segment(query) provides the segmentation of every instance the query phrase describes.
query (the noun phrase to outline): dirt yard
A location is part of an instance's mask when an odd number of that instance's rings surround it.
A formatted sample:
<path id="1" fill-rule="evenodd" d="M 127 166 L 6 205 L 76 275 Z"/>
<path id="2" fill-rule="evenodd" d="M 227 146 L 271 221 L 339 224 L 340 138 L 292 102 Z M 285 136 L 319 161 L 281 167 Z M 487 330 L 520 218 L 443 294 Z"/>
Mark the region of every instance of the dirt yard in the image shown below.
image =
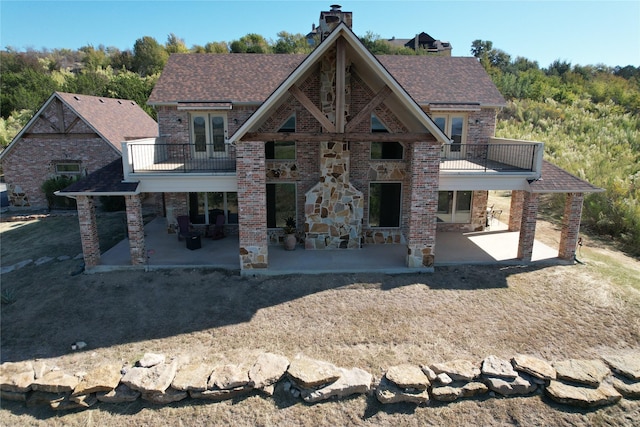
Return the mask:
<path id="1" fill-rule="evenodd" d="M 640 348 L 640 263 L 594 240 L 588 240 L 580 254 L 583 264 L 539 268 L 494 266 L 437 268 L 432 275 L 331 275 L 246 278 L 229 272 L 192 270 L 153 272 L 120 272 L 75 276 L 80 261 L 71 259 L 30 266 L 2 275 L 2 294 L 11 301 L 2 305 L 1 361 L 40 359 L 71 373 L 86 370 L 104 361 L 134 363 L 146 352 L 163 353 L 169 357 L 188 356 L 193 360 L 226 360 L 239 362 L 254 350 L 264 350 L 292 357 L 299 353 L 346 367 L 360 367 L 380 378 L 387 366 L 404 363 L 427 364 L 461 358 L 478 361 L 491 354 L 506 358 L 525 352 L 551 361 L 569 358 L 595 358 L 605 349 Z M 383 406 L 373 397 L 364 396 L 309 406 L 280 391 L 272 399 L 255 395 L 220 403 L 185 401 L 161 407 L 140 400 L 128 405 L 99 404 L 82 412 L 56 413 L 47 408 L 26 408 L 22 403 L 2 402 L 0 425 L 70 426 L 99 425 L 264 425 L 556 425 L 639 425 L 640 401 L 626 400 L 607 408 L 585 411 L 553 404 L 542 396 L 502 399 L 472 399 L 449 404 L 435 404 L 423 407 L 401 404 Z M 70 345 L 80 339 L 89 345 L 82 352 L 73 352 Z M 5 244 L 7 223 L 2 223 L 3 265 L 9 251 Z M 556 227 L 546 223 L 547 238 L 555 239 Z"/>

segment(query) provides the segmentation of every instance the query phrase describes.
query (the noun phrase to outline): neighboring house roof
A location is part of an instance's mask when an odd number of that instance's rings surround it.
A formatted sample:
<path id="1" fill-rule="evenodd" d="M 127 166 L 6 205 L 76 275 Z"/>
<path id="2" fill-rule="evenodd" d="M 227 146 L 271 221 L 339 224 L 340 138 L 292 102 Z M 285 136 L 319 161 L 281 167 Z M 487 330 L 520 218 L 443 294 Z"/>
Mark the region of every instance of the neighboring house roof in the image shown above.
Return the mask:
<path id="1" fill-rule="evenodd" d="M 180 102 L 224 102 L 261 104 L 309 55 L 263 54 L 172 54 L 169 59 L 147 102 L 152 105 L 173 104 Z M 422 105 L 433 104 L 475 104 L 481 106 L 504 106 L 506 102 L 476 58 L 472 57 L 446 57 L 403 55 L 381 55 L 376 57 L 388 71 L 416 102 Z"/>
<path id="2" fill-rule="evenodd" d="M 543 161 L 540 179 L 530 182 L 529 186 L 532 193 L 583 193 L 602 192 L 606 190 L 595 186 L 586 181 L 579 178 L 560 168 L 547 161 Z"/>
<path id="3" fill-rule="evenodd" d="M 121 153 L 121 142 L 126 140 L 159 136 L 157 124 L 135 101 L 60 92 L 54 92 L 32 118 L 16 136 L 8 147 L 0 155 L 2 157 L 7 154 L 22 136 L 31 129 L 41 115 L 56 98 L 70 109 L 82 120 L 116 150 Z"/>
<path id="4" fill-rule="evenodd" d="M 122 160 L 118 159 L 90 174 L 86 177 L 74 183 L 57 193 L 62 196 L 81 195 L 90 195 L 95 196 L 97 192 L 100 195 L 124 195 L 137 193 L 138 182 L 123 182 L 124 177 Z"/>

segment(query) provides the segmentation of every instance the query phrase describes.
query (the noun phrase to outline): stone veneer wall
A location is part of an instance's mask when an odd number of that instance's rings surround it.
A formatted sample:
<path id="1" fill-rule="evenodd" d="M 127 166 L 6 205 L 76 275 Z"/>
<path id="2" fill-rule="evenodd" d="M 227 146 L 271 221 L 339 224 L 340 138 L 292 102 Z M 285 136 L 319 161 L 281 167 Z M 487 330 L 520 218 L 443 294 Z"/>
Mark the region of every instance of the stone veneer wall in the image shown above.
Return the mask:
<path id="1" fill-rule="evenodd" d="M 0 365 L 0 396 L 7 407 L 6 400 L 24 402 L 27 408 L 47 406 L 56 411 L 86 409 L 100 402 L 127 405 L 139 398 L 159 406 L 189 399 L 217 402 L 258 393 L 265 397 L 294 398 L 309 404 L 362 395 L 384 404 L 404 402 L 424 407 L 432 402 L 443 403 L 475 398 L 480 406 L 486 399 L 531 396 L 544 394 L 557 403 L 585 408 L 594 408 L 618 403 L 623 397 L 630 399 L 640 398 L 640 350 L 613 350 L 603 350 L 599 359 L 569 359 L 550 362 L 532 355 L 519 354 L 507 359 L 491 355 L 477 363 L 463 358 L 428 364 L 403 364 L 388 367 L 379 379 L 361 368 L 344 368 L 299 354 L 292 359 L 273 353 L 249 352 L 241 363 L 198 361 L 181 358 L 168 359 L 162 354 L 147 353 L 132 366 L 119 363 L 104 363 L 84 373 L 70 374 L 40 361 L 6 362 Z"/>

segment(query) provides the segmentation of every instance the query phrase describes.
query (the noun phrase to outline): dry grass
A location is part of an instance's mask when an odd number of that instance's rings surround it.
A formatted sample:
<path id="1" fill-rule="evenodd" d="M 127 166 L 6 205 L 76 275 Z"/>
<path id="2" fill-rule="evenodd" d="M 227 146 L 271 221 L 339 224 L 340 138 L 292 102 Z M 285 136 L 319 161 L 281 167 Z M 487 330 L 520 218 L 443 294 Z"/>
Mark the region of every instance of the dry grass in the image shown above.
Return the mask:
<path id="1" fill-rule="evenodd" d="M 596 357 L 605 349 L 640 348 L 640 291 L 632 285 L 640 281 L 640 263 L 613 251 L 611 257 L 600 249 L 589 247 L 584 255 L 585 265 L 538 268 L 485 266 L 438 268 L 433 275 L 333 275 L 245 278 L 216 271 L 125 272 L 72 276 L 68 273 L 76 267 L 73 260 L 28 268 L 1 276 L 3 289 L 11 289 L 17 301 L 2 307 L 2 361 L 40 358 L 70 372 L 83 371 L 103 361 L 135 362 L 144 352 L 162 352 L 169 356 L 187 356 L 194 360 L 250 361 L 255 350 L 265 350 L 293 357 L 299 352 L 346 367 L 361 367 L 379 378 L 386 367 L 401 363 L 432 363 L 460 357 L 478 361 L 491 354 L 509 358 L 516 353 L 530 353 L 552 361 L 572 357 Z M 507 399 L 470 400 L 417 408 L 412 405 L 381 405 L 370 396 L 306 406 L 279 390 L 273 399 L 253 395 L 233 401 L 214 403 L 192 401 L 159 407 L 140 401 L 127 405 L 100 404 L 84 412 L 56 414 L 45 408 L 25 408 L 22 404 L 3 402 L 0 418 L 1 425 L 83 426 L 88 425 L 346 425 L 619 425 L 632 426 L 640 417 L 640 402 L 623 400 L 619 405 L 592 411 L 581 411 L 552 404 L 541 396 Z M 71 353 L 69 345 L 79 339 L 89 343 L 87 351 Z M 615 270 L 623 279 L 608 277 Z"/>

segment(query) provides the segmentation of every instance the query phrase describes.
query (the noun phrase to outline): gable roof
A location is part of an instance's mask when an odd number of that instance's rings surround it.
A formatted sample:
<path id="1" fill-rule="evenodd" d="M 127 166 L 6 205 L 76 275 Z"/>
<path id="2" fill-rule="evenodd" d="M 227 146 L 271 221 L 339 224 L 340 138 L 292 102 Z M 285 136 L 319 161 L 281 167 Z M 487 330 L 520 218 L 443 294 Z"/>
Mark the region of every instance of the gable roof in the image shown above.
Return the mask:
<path id="1" fill-rule="evenodd" d="M 286 96 L 290 88 L 319 62 L 332 46 L 343 39 L 349 50 L 349 60 L 358 67 L 360 75 L 380 86 L 385 86 L 389 88 L 394 98 L 391 102 L 407 111 L 412 121 L 435 137 L 437 141 L 444 143 L 450 140 L 433 121 L 409 95 L 393 77 L 365 47 L 346 24 L 342 22 L 329 34 L 311 54 L 307 56 L 301 64 L 293 71 L 240 127 L 230 138 L 231 143 L 238 141 L 251 129 L 259 123 L 272 107 L 282 98 Z"/>
<path id="2" fill-rule="evenodd" d="M 54 92 L 17 135 L 9 145 L 0 155 L 1 158 L 8 153 L 24 133 L 28 132 L 36 122 L 41 114 L 47 109 L 54 100 L 58 100 L 71 110 L 92 129 L 114 148 L 117 152 L 121 152 L 121 143 L 125 140 L 159 136 L 158 125 L 135 101 L 60 92 Z"/>
<path id="3" fill-rule="evenodd" d="M 150 105 L 172 104 L 190 102 L 221 102 L 261 104 L 310 55 L 264 54 L 172 54 L 152 92 L 148 101 Z M 382 55 L 374 56 L 419 105 L 442 104 L 469 104 L 492 107 L 504 106 L 506 102 L 477 59 L 473 57 L 450 57 L 403 55 Z"/>

